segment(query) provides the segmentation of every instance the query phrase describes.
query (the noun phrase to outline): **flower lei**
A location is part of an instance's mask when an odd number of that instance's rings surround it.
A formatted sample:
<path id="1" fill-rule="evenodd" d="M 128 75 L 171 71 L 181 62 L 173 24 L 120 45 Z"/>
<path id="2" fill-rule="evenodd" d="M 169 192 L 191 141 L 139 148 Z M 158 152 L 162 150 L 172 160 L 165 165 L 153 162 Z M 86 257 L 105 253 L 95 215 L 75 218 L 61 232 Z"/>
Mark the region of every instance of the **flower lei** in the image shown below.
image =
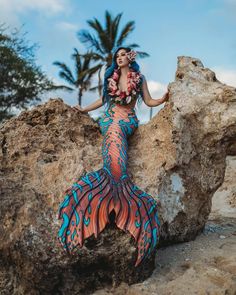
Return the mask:
<path id="1" fill-rule="evenodd" d="M 127 90 L 125 91 L 121 91 L 118 86 L 118 83 L 120 75 L 120 69 L 115 69 L 112 76 L 108 79 L 109 83 L 108 84 L 109 95 L 112 96 L 112 101 L 113 101 L 121 105 L 126 105 L 130 103 L 131 101 L 135 99 L 136 95 L 140 90 L 139 87 L 139 83 L 141 79 L 141 73 L 136 71 L 130 70 L 127 75 Z"/>

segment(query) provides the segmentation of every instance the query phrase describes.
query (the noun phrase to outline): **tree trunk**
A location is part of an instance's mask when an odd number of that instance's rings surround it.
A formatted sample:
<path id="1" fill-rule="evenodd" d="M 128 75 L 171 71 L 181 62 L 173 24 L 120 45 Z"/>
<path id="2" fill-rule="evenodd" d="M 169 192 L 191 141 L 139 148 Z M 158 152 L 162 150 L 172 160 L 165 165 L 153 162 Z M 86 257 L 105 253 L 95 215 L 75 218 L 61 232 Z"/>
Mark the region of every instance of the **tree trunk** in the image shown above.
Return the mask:
<path id="1" fill-rule="evenodd" d="M 151 106 L 150 109 L 150 121 L 152 118 L 153 108 Z"/>
<path id="2" fill-rule="evenodd" d="M 102 85 L 103 87 L 102 83 L 101 74 L 102 67 L 101 67 L 98 72 L 98 77 L 99 81 L 98 86 L 99 96 L 103 95 L 102 94 Z"/>
<path id="3" fill-rule="evenodd" d="M 82 98 L 83 92 L 82 88 L 79 88 L 78 99 L 78 103 L 81 107 L 82 102 Z"/>

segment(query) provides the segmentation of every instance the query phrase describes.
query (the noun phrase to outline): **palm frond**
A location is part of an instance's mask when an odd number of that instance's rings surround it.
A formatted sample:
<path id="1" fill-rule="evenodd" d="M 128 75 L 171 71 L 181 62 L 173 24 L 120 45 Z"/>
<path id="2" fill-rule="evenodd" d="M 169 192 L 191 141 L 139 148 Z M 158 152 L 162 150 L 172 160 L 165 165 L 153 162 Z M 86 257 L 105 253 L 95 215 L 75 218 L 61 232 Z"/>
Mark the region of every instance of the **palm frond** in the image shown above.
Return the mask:
<path id="1" fill-rule="evenodd" d="M 112 17 L 111 13 L 108 13 L 110 12 L 106 10 L 105 13 L 105 26 L 107 30 L 108 35 L 110 33 L 110 29 L 112 24 Z"/>
<path id="2" fill-rule="evenodd" d="M 92 60 L 96 61 L 100 60 L 98 61 L 102 60 L 100 61 L 105 61 L 104 57 L 105 56 L 94 52 L 90 52 L 92 53 L 87 53 L 82 56 L 87 56 L 91 58 Z"/>
<path id="3" fill-rule="evenodd" d="M 140 47 L 138 44 L 134 43 L 127 45 L 127 47 L 134 48 Z"/>
<path id="4" fill-rule="evenodd" d="M 99 89 L 99 85 L 94 87 L 87 89 L 92 92 L 95 92 Z"/>
<path id="5" fill-rule="evenodd" d="M 75 90 L 74 88 L 69 87 L 65 85 L 52 85 L 50 88 L 50 90 L 65 90 L 71 92 Z"/>
<path id="6" fill-rule="evenodd" d="M 104 60 L 104 55 L 102 55 L 98 53 L 92 51 L 92 50 L 85 53 L 80 54 L 76 48 L 73 49 L 77 52 L 72 55 L 78 55 L 85 58 L 86 57 L 87 57 L 94 61 L 103 60 Z"/>
<path id="7" fill-rule="evenodd" d="M 89 80 L 92 76 L 93 75 L 103 66 L 100 64 L 99 64 L 90 69 L 88 74 L 88 78 Z"/>
<path id="8" fill-rule="evenodd" d="M 99 21 L 95 18 L 93 19 L 95 20 L 87 20 L 87 22 L 91 28 L 92 27 L 95 31 L 99 32 L 103 32 L 104 30 L 102 27 L 102 26 Z"/>
<path id="9" fill-rule="evenodd" d="M 78 75 L 82 70 L 83 67 L 82 62 L 80 55 L 75 53 L 74 55 L 73 53 L 73 58 L 75 61 L 75 69 L 76 77 L 78 77 Z"/>
<path id="10" fill-rule="evenodd" d="M 116 45 L 116 41 L 118 37 L 118 32 L 120 20 L 123 14 L 124 13 L 119 13 L 115 18 L 112 23 L 111 35 L 112 47 L 112 48 Z"/>
<path id="11" fill-rule="evenodd" d="M 93 19 L 95 20 L 88 20 L 87 23 L 94 29 L 98 39 L 97 40 L 100 45 L 100 47 L 103 51 L 103 54 L 106 53 L 109 47 L 109 39 L 110 41 L 109 34 L 108 35 L 107 31 L 108 28 L 106 26 L 104 30 L 102 27 L 102 26 L 99 21 L 95 18 Z"/>
<path id="12" fill-rule="evenodd" d="M 137 57 L 143 58 L 151 56 L 148 54 L 149 53 L 139 51 L 135 51 L 137 52 Z"/>
<path id="13" fill-rule="evenodd" d="M 127 37 L 128 37 L 129 33 L 131 33 L 135 28 L 135 22 L 133 21 L 129 21 L 124 27 L 121 32 L 120 35 L 120 36 L 117 41 L 117 46 L 118 46 L 122 45 Z"/>
<path id="14" fill-rule="evenodd" d="M 68 76 L 69 75 L 65 72 L 61 71 L 59 73 L 59 77 L 65 80 L 71 85 L 75 85 L 75 80 L 73 79 L 72 81 L 71 78 L 72 77 Z"/>
<path id="15" fill-rule="evenodd" d="M 58 61 L 54 61 L 56 62 L 53 62 L 53 66 L 54 65 L 58 66 L 61 70 L 61 72 L 64 72 L 70 80 L 70 81 L 74 81 L 74 78 L 72 73 L 68 66 L 64 63 Z"/>
<path id="16" fill-rule="evenodd" d="M 94 48 L 99 52 L 102 54 L 104 54 L 104 53 L 97 39 L 93 36 L 86 30 L 80 30 L 77 34 L 77 35 L 79 39 L 82 43 L 89 44 L 89 48 Z"/>

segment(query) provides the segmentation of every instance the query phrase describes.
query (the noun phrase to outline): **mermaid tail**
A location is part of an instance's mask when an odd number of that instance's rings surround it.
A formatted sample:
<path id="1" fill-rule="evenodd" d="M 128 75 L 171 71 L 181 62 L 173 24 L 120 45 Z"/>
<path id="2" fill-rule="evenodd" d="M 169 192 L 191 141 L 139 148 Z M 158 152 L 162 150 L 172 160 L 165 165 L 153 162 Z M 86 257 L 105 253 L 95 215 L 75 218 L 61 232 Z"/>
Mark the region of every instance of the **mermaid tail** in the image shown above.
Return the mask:
<path id="1" fill-rule="evenodd" d="M 137 266 L 147 257 L 151 254 L 159 240 L 159 235 L 160 223 L 158 218 L 157 203 L 152 196 L 143 191 L 133 183 L 127 171 L 127 155 L 128 145 L 127 138 L 131 135 L 138 126 L 139 121 L 136 116 L 134 109 L 130 109 L 117 105 L 113 105 L 103 116 L 99 121 L 99 123 L 103 137 L 102 153 L 103 157 L 103 167 L 99 170 L 87 173 L 76 181 L 72 186 L 65 191 L 65 198 L 59 208 L 58 218 L 63 220 L 61 227 L 58 233 L 58 238 L 65 250 L 69 253 L 76 247 L 82 247 L 85 239 L 94 234 L 96 238 L 109 222 L 109 215 L 114 209 L 115 215 L 115 222 L 118 228 L 129 232 L 135 239 L 137 243 L 138 254 L 135 266 Z"/>

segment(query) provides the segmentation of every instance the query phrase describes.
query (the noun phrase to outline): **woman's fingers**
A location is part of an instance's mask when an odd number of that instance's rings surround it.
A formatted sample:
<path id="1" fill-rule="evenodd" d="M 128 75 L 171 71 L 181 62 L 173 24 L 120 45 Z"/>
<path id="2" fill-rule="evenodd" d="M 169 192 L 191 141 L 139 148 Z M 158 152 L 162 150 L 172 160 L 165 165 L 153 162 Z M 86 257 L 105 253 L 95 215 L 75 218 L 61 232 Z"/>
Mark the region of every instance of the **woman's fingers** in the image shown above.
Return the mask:
<path id="1" fill-rule="evenodd" d="M 167 101 L 169 98 L 169 92 L 170 91 L 166 92 L 165 96 Z"/>
<path id="2" fill-rule="evenodd" d="M 166 101 L 169 99 L 169 98 L 169 91 L 165 93 L 163 97 L 165 102 Z"/>
<path id="3" fill-rule="evenodd" d="M 78 111 L 82 111 L 82 110 L 81 106 L 77 105 L 75 106 L 74 107 L 73 105 L 72 110 L 76 111 L 80 110 Z"/>

